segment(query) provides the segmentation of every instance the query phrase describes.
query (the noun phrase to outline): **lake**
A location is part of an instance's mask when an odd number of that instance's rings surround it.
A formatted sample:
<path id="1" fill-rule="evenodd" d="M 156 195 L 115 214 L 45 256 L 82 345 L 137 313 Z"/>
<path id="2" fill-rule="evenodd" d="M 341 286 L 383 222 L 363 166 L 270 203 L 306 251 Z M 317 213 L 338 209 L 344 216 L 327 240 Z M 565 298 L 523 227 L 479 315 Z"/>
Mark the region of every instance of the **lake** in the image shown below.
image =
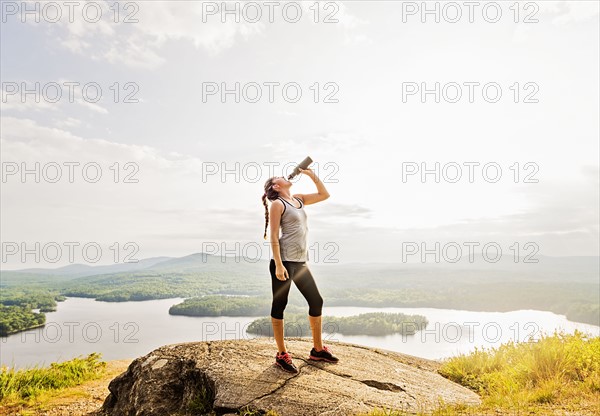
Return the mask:
<path id="1" fill-rule="evenodd" d="M 227 339 L 251 339 L 256 336 L 245 332 L 247 326 L 258 317 L 192 317 L 168 315 L 169 307 L 182 301 L 178 298 L 137 302 L 108 303 L 84 298 L 70 298 L 58 304 L 58 311 L 46 314 L 47 326 L 0 338 L 0 364 L 20 368 L 66 360 L 99 351 L 105 360 L 122 359 L 132 359 L 146 354 L 159 346 L 173 343 Z M 600 337 L 600 327 L 568 321 L 565 316 L 543 311 L 525 310 L 501 313 L 425 308 L 328 307 L 324 305 L 323 316 L 348 316 L 368 312 L 395 312 L 424 315 L 429 321 L 428 328 L 413 335 L 363 336 L 345 336 L 340 334 L 323 318 L 323 342 L 342 341 L 391 350 L 430 359 L 438 359 L 472 351 L 477 347 L 496 347 L 500 344 L 512 340 L 523 342 L 539 337 L 540 333 L 551 333 L 555 330 L 562 330 L 572 334 L 576 329 Z M 274 354 L 277 346 L 273 338 Z M 298 336 L 312 336 L 298 333 Z"/>

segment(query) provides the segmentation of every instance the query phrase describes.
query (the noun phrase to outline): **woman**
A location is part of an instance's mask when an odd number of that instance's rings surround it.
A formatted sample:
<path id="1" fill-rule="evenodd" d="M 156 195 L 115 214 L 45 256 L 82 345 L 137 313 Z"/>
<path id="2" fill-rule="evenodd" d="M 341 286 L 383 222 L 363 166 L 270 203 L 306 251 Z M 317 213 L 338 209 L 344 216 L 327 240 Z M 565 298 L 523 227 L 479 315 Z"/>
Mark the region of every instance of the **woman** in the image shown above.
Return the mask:
<path id="1" fill-rule="evenodd" d="M 323 301 L 307 264 L 308 259 L 307 240 L 307 217 L 303 206 L 323 201 L 330 196 L 322 182 L 311 169 L 299 169 L 301 173 L 311 178 L 317 187 L 317 193 L 291 195 L 290 190 L 292 183 L 283 177 L 272 177 L 265 182 L 262 199 L 265 210 L 265 240 L 267 236 L 267 227 L 270 222 L 270 239 L 273 256 L 269 267 L 271 276 L 273 297 L 271 312 L 273 331 L 278 349 L 274 363 L 287 372 L 297 373 L 299 369 L 292 363 L 291 354 L 285 349 L 283 313 L 287 303 L 292 280 L 309 303 L 308 316 L 313 338 L 313 346 L 308 359 L 338 362 L 338 358 L 333 355 L 330 348 L 322 344 L 321 333 L 322 325 L 321 314 Z M 270 211 L 266 199 L 272 201 Z M 283 234 L 279 237 L 280 226 Z"/>

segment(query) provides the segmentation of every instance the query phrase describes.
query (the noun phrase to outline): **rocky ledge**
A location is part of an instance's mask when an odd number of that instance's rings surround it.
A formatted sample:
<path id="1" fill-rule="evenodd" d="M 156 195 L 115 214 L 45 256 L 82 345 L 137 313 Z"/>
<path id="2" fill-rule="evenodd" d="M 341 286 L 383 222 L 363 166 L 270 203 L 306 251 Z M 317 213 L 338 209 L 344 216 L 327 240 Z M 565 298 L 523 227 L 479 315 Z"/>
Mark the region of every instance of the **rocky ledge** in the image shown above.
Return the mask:
<path id="1" fill-rule="evenodd" d="M 163 346 L 133 361 L 126 371 L 109 383 L 109 393 L 99 414 L 114 416 L 139 415 L 150 415 L 235 414 L 242 409 L 254 410 L 258 415 L 273 410 L 283 416 L 350 415 L 377 408 L 393 408 L 411 413 L 433 409 L 442 401 L 448 403 L 479 404 L 480 400 L 477 394 L 437 374 L 440 363 L 386 350 L 338 342 L 325 342 L 340 360 L 337 364 L 307 360 L 313 341 L 309 338 L 286 338 L 286 346 L 299 370 L 297 374 L 288 373 L 273 365 L 276 347 L 272 338 L 185 343 Z"/>

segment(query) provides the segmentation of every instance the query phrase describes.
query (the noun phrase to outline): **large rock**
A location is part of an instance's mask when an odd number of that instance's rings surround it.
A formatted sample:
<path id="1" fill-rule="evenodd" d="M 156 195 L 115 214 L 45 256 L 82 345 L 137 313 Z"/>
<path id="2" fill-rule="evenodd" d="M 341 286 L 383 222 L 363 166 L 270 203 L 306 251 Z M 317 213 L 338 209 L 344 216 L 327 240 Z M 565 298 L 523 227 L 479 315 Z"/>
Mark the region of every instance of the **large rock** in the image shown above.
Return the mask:
<path id="1" fill-rule="evenodd" d="M 288 373 L 273 365 L 277 347 L 272 337 L 254 339 L 187 343 L 164 346 L 132 362 L 127 371 L 110 382 L 109 393 L 102 408 L 102 413 L 110 416 L 144 415 L 205 414 L 209 408 L 215 414 L 237 413 L 242 408 L 263 412 L 274 410 L 283 416 L 302 415 L 349 415 L 379 407 L 400 409 L 409 412 L 426 411 L 435 407 L 441 402 L 452 403 L 478 404 L 480 400 L 475 393 L 437 374 L 439 363 L 386 350 L 338 342 L 325 342 L 341 360 L 337 363 L 308 361 L 308 354 L 312 346 L 311 338 L 286 338 L 286 346 L 299 370 L 298 374 Z"/>

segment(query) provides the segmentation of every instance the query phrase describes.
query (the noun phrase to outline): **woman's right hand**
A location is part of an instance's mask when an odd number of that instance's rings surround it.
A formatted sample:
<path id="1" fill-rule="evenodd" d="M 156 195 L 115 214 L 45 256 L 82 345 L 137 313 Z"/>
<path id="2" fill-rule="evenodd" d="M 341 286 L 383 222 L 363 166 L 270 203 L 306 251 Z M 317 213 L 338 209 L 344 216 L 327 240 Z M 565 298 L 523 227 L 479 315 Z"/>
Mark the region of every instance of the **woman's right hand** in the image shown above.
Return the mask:
<path id="1" fill-rule="evenodd" d="M 276 273 L 275 273 L 278 280 L 285 281 L 289 279 L 289 276 L 287 271 L 285 267 L 281 264 L 276 266 Z"/>

